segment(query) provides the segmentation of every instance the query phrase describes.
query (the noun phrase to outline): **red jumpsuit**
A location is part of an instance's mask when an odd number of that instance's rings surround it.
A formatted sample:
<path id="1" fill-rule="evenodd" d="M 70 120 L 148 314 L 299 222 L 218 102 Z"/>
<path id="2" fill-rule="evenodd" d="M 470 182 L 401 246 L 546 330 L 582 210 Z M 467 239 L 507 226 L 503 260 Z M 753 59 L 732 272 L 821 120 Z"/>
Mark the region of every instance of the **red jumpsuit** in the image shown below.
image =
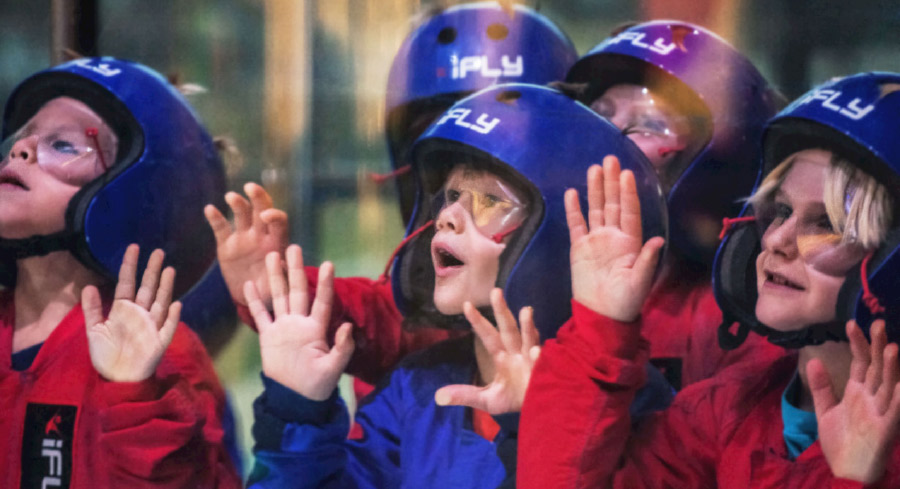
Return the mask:
<path id="1" fill-rule="evenodd" d="M 650 340 L 650 360 L 667 378 L 677 390 L 710 377 L 730 365 L 746 361 L 761 363 L 767 363 L 786 354 L 785 350 L 770 343 L 758 335 L 750 335 L 742 346 L 732 351 L 723 350 L 718 343 L 717 330 L 722 321 L 722 314 L 715 300 L 707 274 L 700 280 L 683 281 L 670 278 L 657 286 L 644 303 L 639 321 L 642 334 Z"/>
<path id="2" fill-rule="evenodd" d="M 643 362 L 649 351 L 637 324 L 612 321 L 573 301 L 573 317 L 560 331 L 556 339 L 547 342 L 536 365 L 522 411 L 519 438 L 518 482 L 520 488 L 712 488 L 862 488 L 862 483 L 834 478 L 817 441 L 795 460 L 790 460 L 785 446 L 780 409 L 781 397 L 796 368 L 796 358 L 791 356 L 765 363 L 735 365 L 678 393 L 672 407 L 651 416 L 632 432 L 627 407 L 644 378 Z M 884 478 L 875 487 L 900 488 L 900 450 L 895 450 Z"/>
<path id="3" fill-rule="evenodd" d="M 80 305 L 74 307 L 44 342 L 30 368 L 20 372 L 11 369 L 11 351 L 15 320 L 13 294 L 8 291 L 0 295 L 0 413 L 0 488 L 28 487 L 115 488 L 124 487 L 240 487 L 241 483 L 222 442 L 221 416 L 224 403 L 224 395 L 210 360 L 198 338 L 184 324 L 180 324 L 153 377 L 139 383 L 116 383 L 105 381 L 94 369 L 90 359 L 83 314 Z"/>

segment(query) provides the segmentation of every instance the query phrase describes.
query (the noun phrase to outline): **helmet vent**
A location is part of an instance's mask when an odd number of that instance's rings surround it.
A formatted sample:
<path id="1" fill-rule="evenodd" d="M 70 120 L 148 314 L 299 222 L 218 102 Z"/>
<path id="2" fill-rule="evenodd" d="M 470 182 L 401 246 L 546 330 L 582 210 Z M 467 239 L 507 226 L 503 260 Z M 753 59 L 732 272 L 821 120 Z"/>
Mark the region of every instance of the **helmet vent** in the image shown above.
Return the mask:
<path id="1" fill-rule="evenodd" d="M 486 32 L 489 38 L 493 40 L 498 41 L 505 39 L 509 33 L 507 26 L 499 23 L 495 23 L 487 26 Z"/>
<path id="2" fill-rule="evenodd" d="M 444 44 L 450 44 L 456 39 L 457 33 L 456 29 L 452 27 L 445 27 L 439 31 L 437 38 L 439 43 Z"/>
<path id="3" fill-rule="evenodd" d="M 521 92 L 516 90 L 505 90 L 496 95 L 496 101 L 510 105 L 512 104 L 522 96 Z"/>

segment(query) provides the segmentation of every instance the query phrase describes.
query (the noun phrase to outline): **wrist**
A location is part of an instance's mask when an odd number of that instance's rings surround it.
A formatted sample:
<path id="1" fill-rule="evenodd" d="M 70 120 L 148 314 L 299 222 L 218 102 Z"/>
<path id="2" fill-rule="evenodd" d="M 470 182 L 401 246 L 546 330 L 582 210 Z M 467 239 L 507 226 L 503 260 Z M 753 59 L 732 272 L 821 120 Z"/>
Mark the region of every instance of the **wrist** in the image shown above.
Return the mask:
<path id="1" fill-rule="evenodd" d="M 619 322 L 626 323 L 636 322 L 640 315 L 640 306 L 634 307 L 634 306 L 619 304 L 609 304 L 597 299 L 599 294 L 588 295 L 576 294 L 573 293 L 573 299 L 586 308 L 597 314 Z"/>

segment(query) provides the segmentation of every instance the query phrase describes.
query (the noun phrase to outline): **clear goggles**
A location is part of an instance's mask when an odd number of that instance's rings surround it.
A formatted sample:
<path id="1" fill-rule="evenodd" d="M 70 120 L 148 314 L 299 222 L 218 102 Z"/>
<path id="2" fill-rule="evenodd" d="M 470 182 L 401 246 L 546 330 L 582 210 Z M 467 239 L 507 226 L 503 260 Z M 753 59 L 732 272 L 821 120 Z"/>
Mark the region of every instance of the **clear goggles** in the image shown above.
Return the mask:
<path id="1" fill-rule="evenodd" d="M 767 239 L 790 239 L 795 241 L 797 251 L 802 260 L 820 272 L 834 276 L 844 276 L 863 259 L 869 250 L 854 240 L 845 238 L 842 233 L 835 232 L 824 212 L 811 215 L 795 214 L 788 205 L 775 202 L 758 205 L 754 211 L 764 250 Z M 773 233 L 789 233 L 783 236 L 773 236 Z"/>
<path id="2" fill-rule="evenodd" d="M 591 108 L 601 116 L 615 122 L 625 135 L 633 138 L 652 139 L 670 142 L 669 152 L 684 149 L 676 144 L 679 136 L 686 136 L 691 127 L 691 119 L 668 108 L 667 103 L 655 95 L 650 88 L 636 86 L 630 87 L 614 86 L 590 104 Z"/>
<path id="3" fill-rule="evenodd" d="M 480 233 L 499 243 L 508 235 L 520 227 L 528 215 L 528 208 L 505 183 L 494 179 L 449 181 L 434 197 L 431 208 L 435 219 L 439 219 L 440 214 L 457 205 L 471 216 L 473 222 Z"/>
<path id="4" fill-rule="evenodd" d="M 25 130 L 18 131 L 0 143 L 1 169 L 7 166 L 12 158 L 18 157 L 29 158 L 28 152 L 34 148 L 36 162 L 43 170 L 62 182 L 78 186 L 84 185 L 106 172 L 109 167 L 109 163 L 100 148 L 98 137 L 98 129 L 94 127 L 79 128 L 71 127 L 55 130 L 47 134 L 32 134 Z M 19 145 L 15 143 L 28 138 L 34 138 L 35 145 L 24 143 Z"/>

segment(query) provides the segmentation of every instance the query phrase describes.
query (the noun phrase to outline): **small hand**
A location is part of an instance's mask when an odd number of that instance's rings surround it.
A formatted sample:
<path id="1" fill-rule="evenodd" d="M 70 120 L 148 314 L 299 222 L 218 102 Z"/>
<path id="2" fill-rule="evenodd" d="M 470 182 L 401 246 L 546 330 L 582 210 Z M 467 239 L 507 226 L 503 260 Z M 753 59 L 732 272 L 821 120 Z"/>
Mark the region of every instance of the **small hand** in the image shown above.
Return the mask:
<path id="1" fill-rule="evenodd" d="M 251 201 L 234 192 L 230 192 L 224 196 L 234 215 L 234 228 L 215 206 L 209 205 L 203 211 L 214 233 L 217 245 L 217 256 L 223 276 L 234 301 L 246 305 L 243 288 L 246 281 L 253 281 L 263 302 L 268 305 L 271 299 L 268 286 L 265 263 L 266 254 L 273 251 L 282 253 L 288 244 L 287 213 L 273 207 L 272 200 L 266 191 L 260 186 L 254 183 L 247 183 L 243 189 Z"/>
<path id="2" fill-rule="evenodd" d="M 265 375 L 309 399 L 321 401 L 327 399 L 336 387 L 341 374 L 349 361 L 354 348 L 350 323 L 343 323 L 336 333 L 334 346 L 329 348 L 326 335 L 332 304 L 334 272 L 331 262 L 324 262 L 319 270 L 317 293 L 310 313 L 307 281 L 303 266 L 301 248 L 292 244 L 286 251 L 288 284 L 285 283 L 281 259 L 277 252 L 268 253 L 265 261 L 275 320 L 271 317 L 259 295 L 256 285 L 249 280 L 244 286 L 250 309 L 258 328 L 263 371 Z"/>
<path id="3" fill-rule="evenodd" d="M 602 167 L 595 165 L 588 169 L 588 214 L 589 230 L 582 213 L 576 189 L 569 189 L 564 196 L 571 246 L 571 265 L 573 298 L 593 311 L 616 320 L 627 322 L 636 319 L 651 287 L 660 250 L 665 242 L 662 237 L 654 237 L 642 245 L 642 229 L 640 207 L 634 176 L 630 171 L 621 172 L 617 158 L 613 156 L 606 156 Z"/>
<path id="4" fill-rule="evenodd" d="M 468 385 L 450 385 L 438 389 L 435 394 L 435 402 L 439 405 L 464 405 L 485 411 L 491 414 L 500 414 L 520 411 L 533 367 L 540 353 L 539 335 L 533 321 L 533 309 L 527 306 L 520 311 L 519 319 L 522 329 L 520 334 L 516 321 L 505 300 L 501 289 L 496 288 L 491 291 L 490 299 L 499 331 L 469 302 L 464 303 L 464 313 L 487 352 L 491 355 L 494 369 L 494 377 L 487 386 L 479 387 Z"/>
<path id="5" fill-rule="evenodd" d="M 151 377 L 173 337 L 179 321 L 181 306 L 179 302 L 171 303 L 175 274 L 174 268 L 168 267 L 160 273 L 164 257 L 162 250 L 156 249 L 150 257 L 139 289 L 135 295 L 135 279 L 140 248 L 133 243 L 127 249 L 121 266 L 113 304 L 108 319 L 104 321 L 101 299 L 98 289 L 93 286 L 85 287 L 82 292 L 82 303 L 87 331 L 90 356 L 95 368 L 105 379 L 116 382 L 138 382 Z"/>
<path id="6" fill-rule="evenodd" d="M 850 368 L 850 376 L 844 391 L 843 398 L 838 401 L 828 373 L 819 359 L 810 360 L 806 366 L 809 386 L 813 400 L 818 424 L 820 444 L 833 474 L 837 477 L 873 484 L 882 477 L 889 457 L 894 446 L 900 420 L 900 375 L 897 344 L 888 344 L 883 320 L 875 321 L 871 328 L 872 343 L 868 345 L 860 328 L 852 320 L 847 323 L 847 332 L 853 357 Z"/>

